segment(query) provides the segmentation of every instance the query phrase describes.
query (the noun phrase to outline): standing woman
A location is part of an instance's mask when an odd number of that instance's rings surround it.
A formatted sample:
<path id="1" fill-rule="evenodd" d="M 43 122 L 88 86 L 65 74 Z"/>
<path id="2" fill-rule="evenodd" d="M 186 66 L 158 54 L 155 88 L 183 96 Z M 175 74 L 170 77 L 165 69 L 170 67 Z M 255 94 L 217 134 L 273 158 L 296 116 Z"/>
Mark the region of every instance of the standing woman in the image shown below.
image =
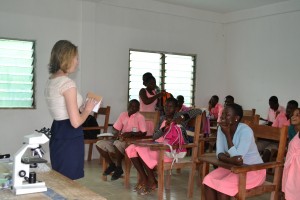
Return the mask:
<path id="1" fill-rule="evenodd" d="M 219 160 L 225 162 L 237 165 L 241 165 L 245 164 L 247 165 L 263 163 L 263 162 L 257 149 L 252 129 L 247 125 L 239 122 L 243 116 L 243 110 L 241 106 L 237 104 L 228 104 L 225 108 L 217 134 L 217 145 L 216 154 Z M 238 175 L 233 173 L 229 170 L 219 167 L 210 173 L 204 178 L 203 182 L 205 190 L 204 192 L 207 200 L 221 200 L 229 199 L 237 194 L 238 190 Z M 256 171 L 247 172 L 246 189 L 250 189 L 262 184 L 265 180 L 266 176 L 266 170 L 260 170 Z"/>
<path id="2" fill-rule="evenodd" d="M 50 76 L 46 84 L 44 95 L 51 115 L 54 119 L 51 128 L 51 136 L 49 145 L 50 151 L 50 157 L 52 168 L 57 171 L 73 180 L 81 178 L 84 176 L 84 141 L 82 128 L 81 126 L 97 103 L 94 99 L 87 99 L 84 107 L 82 96 L 78 93 L 75 82 L 68 77 L 69 74 L 74 72 L 78 66 L 78 47 L 66 40 L 60 40 L 53 46 L 50 57 L 49 70 Z M 79 112 L 79 108 L 82 110 L 81 115 Z"/>

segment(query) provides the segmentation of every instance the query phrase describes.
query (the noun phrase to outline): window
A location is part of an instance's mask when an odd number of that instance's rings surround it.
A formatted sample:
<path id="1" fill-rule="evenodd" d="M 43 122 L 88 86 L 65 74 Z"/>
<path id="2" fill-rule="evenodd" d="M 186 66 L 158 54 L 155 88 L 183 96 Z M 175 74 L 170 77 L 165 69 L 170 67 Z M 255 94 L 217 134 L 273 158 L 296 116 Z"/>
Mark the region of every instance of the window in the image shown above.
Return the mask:
<path id="1" fill-rule="evenodd" d="M 159 52 L 148 52 L 137 50 L 130 50 L 129 53 L 129 96 L 129 100 L 134 99 L 139 99 L 139 93 L 140 89 L 144 87 L 142 80 L 142 75 L 147 72 L 151 72 L 156 79 L 157 85 L 161 88 L 172 94 L 175 98 L 179 95 L 183 95 L 185 99 L 185 106 L 194 106 L 195 74 L 195 65 L 196 55 L 190 55 L 178 54 Z"/>
<path id="2" fill-rule="evenodd" d="M 34 57 L 35 53 L 35 41 L 27 41 L 7 39 L 0 39 L 0 108 L 34 108 L 34 67 L 35 61 Z"/>

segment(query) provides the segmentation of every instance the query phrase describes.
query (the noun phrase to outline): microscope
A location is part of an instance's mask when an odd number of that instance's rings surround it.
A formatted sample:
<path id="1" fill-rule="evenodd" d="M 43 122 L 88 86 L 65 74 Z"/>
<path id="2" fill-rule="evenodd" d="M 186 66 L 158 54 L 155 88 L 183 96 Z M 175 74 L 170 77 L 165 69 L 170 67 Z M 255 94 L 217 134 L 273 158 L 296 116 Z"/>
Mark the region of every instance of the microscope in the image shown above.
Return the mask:
<path id="1" fill-rule="evenodd" d="M 42 148 L 41 149 L 41 145 L 49 141 L 49 134 L 50 130 L 45 128 L 44 128 L 39 131 L 36 130 L 33 134 L 28 135 L 24 136 L 24 140 L 23 145 L 14 155 L 13 170 L 13 190 L 16 195 L 32 193 L 41 192 L 47 191 L 47 186 L 46 188 L 45 182 L 40 182 L 36 180 L 36 172 L 30 172 L 30 168 L 36 168 L 38 163 L 45 163 L 48 161 L 42 158 L 44 152 Z M 31 149 L 31 156 L 24 156 L 24 155 L 28 149 Z M 48 135 L 47 133 L 48 130 Z"/>

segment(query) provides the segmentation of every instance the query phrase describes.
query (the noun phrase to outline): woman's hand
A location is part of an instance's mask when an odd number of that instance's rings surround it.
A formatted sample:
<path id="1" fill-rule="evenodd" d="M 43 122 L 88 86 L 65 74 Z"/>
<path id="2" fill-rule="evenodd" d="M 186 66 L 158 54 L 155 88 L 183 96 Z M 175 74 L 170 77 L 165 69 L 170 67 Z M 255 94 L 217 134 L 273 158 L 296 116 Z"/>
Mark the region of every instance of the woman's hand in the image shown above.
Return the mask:
<path id="1" fill-rule="evenodd" d="M 230 163 L 236 165 L 243 165 L 243 161 L 242 156 L 238 155 L 238 156 L 229 157 L 231 156 L 226 152 L 227 153 L 220 153 L 218 156 L 219 160 L 224 161 L 222 162 Z"/>
<path id="2" fill-rule="evenodd" d="M 98 101 L 92 98 L 87 98 L 86 102 L 85 103 L 84 110 L 89 112 L 90 113 L 96 105 L 97 105 Z"/>
<path id="3" fill-rule="evenodd" d="M 230 136 L 230 125 L 225 123 L 221 121 L 219 124 L 220 127 L 222 131 L 226 137 L 227 139 L 227 136 Z"/>
<path id="4" fill-rule="evenodd" d="M 230 159 L 232 164 L 238 165 L 240 165 L 238 166 L 243 165 L 243 160 L 242 156 L 238 155 L 238 156 L 231 157 Z"/>

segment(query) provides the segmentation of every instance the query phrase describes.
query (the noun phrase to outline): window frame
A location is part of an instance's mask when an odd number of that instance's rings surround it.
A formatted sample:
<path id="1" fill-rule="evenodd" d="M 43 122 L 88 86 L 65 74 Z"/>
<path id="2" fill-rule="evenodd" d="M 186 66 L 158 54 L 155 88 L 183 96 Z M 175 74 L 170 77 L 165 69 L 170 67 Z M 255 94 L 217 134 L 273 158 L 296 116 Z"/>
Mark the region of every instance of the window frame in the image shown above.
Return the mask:
<path id="1" fill-rule="evenodd" d="M 32 73 L 32 103 L 31 107 L 0 107 L 0 110 L 5 110 L 10 109 L 14 110 L 18 109 L 25 110 L 35 110 L 36 108 L 36 45 L 37 41 L 33 39 L 22 39 L 16 38 L 0 37 L 0 39 L 5 40 L 23 41 L 26 42 L 31 42 L 33 43 L 32 47 L 33 51 L 32 57 L 33 55 L 33 59 L 32 68 L 33 66 Z"/>
<path id="2" fill-rule="evenodd" d="M 129 52 L 128 69 L 128 93 L 127 98 L 129 102 L 130 96 L 129 90 L 130 88 L 130 52 L 133 51 L 141 52 L 146 53 L 154 53 L 161 54 L 161 61 L 162 59 L 161 66 L 161 75 L 159 76 L 160 80 L 160 85 L 158 85 L 162 90 L 165 89 L 165 73 L 166 69 L 165 64 L 166 64 L 165 60 L 166 54 L 172 55 L 185 56 L 189 56 L 193 58 L 193 81 L 192 79 L 193 85 L 191 93 L 191 105 L 189 106 L 194 107 L 195 105 L 195 98 L 196 84 L 196 80 L 197 58 L 197 54 L 185 53 L 178 53 L 162 51 L 155 51 L 138 49 L 130 48 L 128 52 Z"/>

